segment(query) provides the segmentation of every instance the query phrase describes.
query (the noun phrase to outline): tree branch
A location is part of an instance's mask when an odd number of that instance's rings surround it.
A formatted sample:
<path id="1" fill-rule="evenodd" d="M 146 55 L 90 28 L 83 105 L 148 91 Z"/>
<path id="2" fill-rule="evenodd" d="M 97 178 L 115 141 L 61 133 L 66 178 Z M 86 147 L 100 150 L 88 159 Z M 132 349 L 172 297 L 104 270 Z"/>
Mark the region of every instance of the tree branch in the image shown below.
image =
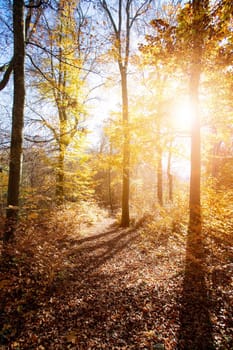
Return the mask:
<path id="1" fill-rule="evenodd" d="M 24 139 L 29 142 L 33 143 L 42 144 L 49 143 L 55 140 L 55 138 L 54 137 L 46 140 L 39 140 L 35 138 L 38 136 L 36 136 L 32 138 L 28 137 L 29 136 L 24 136 Z"/>
<path id="2" fill-rule="evenodd" d="M 35 69 L 39 72 L 41 76 L 43 76 L 44 79 L 50 83 L 51 83 L 51 81 L 42 71 L 34 62 L 32 58 L 29 54 L 26 54 L 26 55 L 30 60 L 30 61 Z"/>
<path id="3" fill-rule="evenodd" d="M 14 59 L 12 58 L 8 65 L 8 66 L 1 81 L 0 82 L 0 91 L 4 89 L 8 82 L 10 78 L 10 76 L 13 70 L 14 63 Z M 6 65 L 0 68 L 3 70 L 3 67 L 6 67 Z"/>
<path id="4" fill-rule="evenodd" d="M 110 11 L 106 2 L 106 0 L 102 0 L 104 1 L 101 1 L 101 4 L 104 10 L 106 11 L 112 25 L 116 36 L 119 34 L 119 30 L 117 28 L 116 24 Z"/>
<path id="5" fill-rule="evenodd" d="M 38 48 L 47 53 L 55 58 L 59 61 L 59 59 L 58 55 L 57 55 L 50 50 L 47 49 L 47 48 L 40 45 L 36 43 L 30 42 L 32 41 L 27 41 L 27 44 L 34 46 Z M 62 59 L 61 62 L 69 66 L 86 72 L 91 73 L 98 75 L 99 75 L 99 73 L 86 68 L 81 67 L 76 65 L 72 63 Z"/>
<path id="6" fill-rule="evenodd" d="M 137 18 L 147 11 L 152 1 L 153 0 L 145 0 L 142 4 L 137 10 L 131 21 L 130 25 L 130 29 L 133 25 L 133 24 Z"/>
<path id="7" fill-rule="evenodd" d="M 38 0 L 38 1 L 35 5 L 34 2 L 35 1 L 30 1 L 29 4 L 26 4 L 24 1 L 24 6 L 29 9 L 36 8 L 38 8 L 42 6 L 43 5 L 47 5 L 49 2 L 49 0 Z M 33 4 L 31 3 L 33 2 Z"/>

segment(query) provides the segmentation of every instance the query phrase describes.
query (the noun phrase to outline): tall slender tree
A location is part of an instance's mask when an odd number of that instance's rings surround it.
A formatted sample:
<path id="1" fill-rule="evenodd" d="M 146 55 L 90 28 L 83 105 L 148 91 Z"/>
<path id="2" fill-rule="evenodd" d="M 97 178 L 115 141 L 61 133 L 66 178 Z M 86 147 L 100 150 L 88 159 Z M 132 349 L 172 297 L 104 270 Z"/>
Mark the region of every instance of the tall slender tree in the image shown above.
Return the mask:
<path id="1" fill-rule="evenodd" d="M 190 233 L 201 234 L 201 212 L 200 189 L 201 167 L 201 147 L 200 124 L 199 97 L 199 90 L 202 67 L 203 47 L 204 45 L 205 31 L 208 19 L 208 10 L 209 0 L 192 0 L 191 9 L 193 18 L 192 22 L 191 41 L 192 44 L 191 51 L 190 82 L 189 80 L 190 99 L 193 111 L 192 131 L 191 138 L 191 166 L 190 189 L 190 198 L 189 203 L 190 207 L 189 226 Z"/>
<path id="2" fill-rule="evenodd" d="M 122 113 L 123 131 L 123 162 L 122 167 L 123 171 L 122 186 L 122 203 L 121 226 L 124 227 L 128 227 L 130 223 L 129 203 L 130 187 L 130 140 L 129 117 L 128 88 L 128 70 L 130 54 L 131 35 L 133 26 L 137 19 L 147 11 L 152 0 L 137 1 L 127 0 L 118 0 L 114 3 L 115 9 L 111 1 L 99 0 L 99 2 L 106 14 L 109 20 L 112 30 L 112 39 L 114 55 L 116 58 L 121 78 Z"/>
<path id="3" fill-rule="evenodd" d="M 8 185 L 7 210 L 7 223 L 4 238 L 7 242 L 12 236 L 14 231 L 14 227 L 17 221 L 18 214 L 19 200 L 20 175 L 21 167 L 22 146 L 23 138 L 23 126 L 24 112 L 25 90 L 24 71 L 25 49 L 24 12 L 24 4 L 23 0 L 14 0 L 13 5 L 13 21 L 14 43 L 13 73 L 14 91 L 13 101 L 12 122 L 11 144 L 10 155 L 9 180 Z"/>
<path id="4" fill-rule="evenodd" d="M 56 15 L 51 19 L 50 14 L 43 22 L 46 39 L 42 38 L 47 46 L 45 51 L 41 45 L 42 58 L 38 60 L 31 58 L 32 70 L 38 80 L 37 87 L 38 91 L 42 98 L 48 102 L 50 107 L 50 115 L 44 115 L 39 112 L 40 121 L 47 130 L 46 133 L 50 132 L 57 151 L 57 155 L 55 163 L 56 175 L 56 199 L 58 204 L 62 204 L 65 196 L 66 169 L 65 165 L 67 152 L 74 146 L 75 141 L 82 139 L 84 134 L 80 124 L 84 121 L 86 114 L 84 107 L 86 100 L 84 89 L 84 82 L 87 77 L 87 73 L 82 70 L 85 53 L 83 41 L 84 39 L 83 31 L 85 30 L 86 22 L 80 11 L 77 11 L 77 0 L 68 1 L 60 0 Z"/>
<path id="5" fill-rule="evenodd" d="M 8 187 L 7 202 L 6 225 L 4 236 L 4 241 L 6 242 L 13 238 L 16 223 L 18 219 L 19 205 L 19 196 L 20 188 L 21 170 L 22 152 L 23 138 L 24 116 L 25 90 L 25 72 L 24 68 L 25 58 L 25 34 L 30 34 L 30 24 L 32 16 L 32 8 L 39 8 L 43 2 L 33 0 L 29 1 L 27 14 L 25 22 L 24 9 L 25 4 L 23 0 L 13 0 L 13 57 L 7 68 L 3 79 L 1 88 L 4 88 L 9 80 L 10 75 L 13 69 L 13 98 L 12 121 L 10 155 L 9 174 Z"/>

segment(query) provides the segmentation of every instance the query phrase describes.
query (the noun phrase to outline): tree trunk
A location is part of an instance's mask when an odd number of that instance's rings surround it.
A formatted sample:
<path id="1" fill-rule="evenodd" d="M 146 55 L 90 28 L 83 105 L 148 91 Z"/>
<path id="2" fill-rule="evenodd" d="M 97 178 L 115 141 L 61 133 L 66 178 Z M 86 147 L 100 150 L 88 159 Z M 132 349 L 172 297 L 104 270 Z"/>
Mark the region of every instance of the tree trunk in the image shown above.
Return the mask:
<path id="1" fill-rule="evenodd" d="M 110 158 L 108 170 L 108 188 L 109 200 L 109 204 L 112 215 L 113 213 L 113 206 L 112 189 L 112 168 L 111 164 L 112 154 L 112 145 L 110 141 L 109 153 L 110 157 Z"/>
<path id="2" fill-rule="evenodd" d="M 200 149 L 200 125 L 198 107 L 198 88 L 197 83 L 199 79 L 198 76 L 198 72 L 193 72 L 193 77 L 195 81 L 192 81 L 191 86 L 191 99 L 193 103 L 193 107 L 195 112 L 194 115 L 195 120 L 193 124 L 192 130 L 191 143 L 191 166 L 190 189 L 190 195 L 189 204 L 190 208 L 189 223 L 189 227 L 190 231 L 196 232 L 197 234 L 201 232 L 201 214 L 200 191 L 200 179 L 201 169 L 200 164 L 201 160 Z"/>
<path id="3" fill-rule="evenodd" d="M 13 5 L 13 21 L 14 43 L 13 75 L 14 91 L 13 101 L 12 120 L 11 145 L 10 150 L 9 178 L 8 183 L 8 189 L 6 221 L 6 227 L 4 237 L 4 241 L 6 242 L 13 238 L 15 227 L 17 223 L 19 208 L 19 195 L 21 171 L 21 159 L 22 153 L 23 131 L 24 109 L 25 94 L 24 71 L 25 48 L 24 37 L 24 4 L 22 0 L 14 0 Z"/>
<path id="4" fill-rule="evenodd" d="M 157 200 L 159 204 L 159 205 L 163 206 L 163 167 L 162 160 L 163 154 L 161 142 L 161 122 L 160 117 L 161 119 L 161 115 L 160 106 L 159 108 L 157 118 L 158 118 L 157 122 L 156 139 L 157 160 Z"/>
<path id="5" fill-rule="evenodd" d="M 121 76 L 122 98 L 122 104 L 123 126 L 123 132 L 124 136 L 123 145 L 123 168 L 122 191 L 122 208 L 121 227 L 128 227 L 130 223 L 129 212 L 129 180 L 130 176 L 129 172 L 130 166 L 130 143 L 129 126 L 128 103 L 127 77 L 126 67 L 121 67 Z"/>
<path id="6" fill-rule="evenodd" d="M 116 10 L 112 1 L 107 2 L 106 0 L 98 0 L 104 10 L 111 24 L 114 34 L 113 47 L 117 56 L 118 65 L 121 77 L 122 101 L 123 136 L 123 162 L 122 169 L 123 173 L 122 188 L 122 206 L 121 227 L 128 227 L 130 223 L 129 212 L 129 196 L 130 174 L 130 137 L 129 124 L 128 101 L 127 71 L 130 54 L 130 36 L 131 30 L 136 19 L 147 11 L 152 0 L 146 0 L 142 3 L 138 4 L 137 1 L 128 0 L 124 1 L 120 0 L 114 2 L 117 7 Z"/>
<path id="7" fill-rule="evenodd" d="M 168 198 L 169 202 L 172 202 L 173 200 L 173 175 L 171 173 L 171 167 L 172 151 L 172 140 L 170 141 L 168 157 L 167 169 L 168 185 Z"/>
<path id="8" fill-rule="evenodd" d="M 160 145 L 159 148 L 158 153 L 157 170 L 157 195 L 158 201 L 161 206 L 163 206 L 163 177 L 162 160 L 162 151 Z"/>
<path id="9" fill-rule="evenodd" d="M 199 89 L 201 69 L 201 63 L 203 39 L 203 33 L 200 26 L 200 22 L 203 16 L 204 5 L 204 1 L 193 0 L 193 8 L 194 18 L 192 34 L 193 32 L 193 47 L 190 80 L 190 98 L 193 111 L 193 119 L 191 139 L 191 166 L 190 189 L 190 197 L 189 204 L 190 208 L 189 223 L 189 231 L 197 235 L 201 234 L 201 213 L 200 190 L 201 162 L 201 147 L 200 126 L 199 103 Z"/>
<path id="10" fill-rule="evenodd" d="M 109 203 L 111 213 L 113 213 L 113 207 L 112 192 L 112 187 L 111 172 L 111 168 L 109 165 L 108 172 L 108 187 Z"/>
<path id="11" fill-rule="evenodd" d="M 58 205 L 59 205 L 63 204 L 64 200 L 64 193 L 65 175 L 64 165 L 65 157 L 65 153 L 63 145 L 61 144 L 59 147 L 58 164 L 56 186 L 56 201 Z"/>

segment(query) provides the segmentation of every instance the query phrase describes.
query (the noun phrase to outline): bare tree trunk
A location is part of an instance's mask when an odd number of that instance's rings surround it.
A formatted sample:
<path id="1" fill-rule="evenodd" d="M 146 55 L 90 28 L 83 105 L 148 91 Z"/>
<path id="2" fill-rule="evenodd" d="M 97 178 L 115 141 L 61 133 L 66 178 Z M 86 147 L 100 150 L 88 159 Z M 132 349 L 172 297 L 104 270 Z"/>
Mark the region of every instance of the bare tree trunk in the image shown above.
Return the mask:
<path id="1" fill-rule="evenodd" d="M 190 84 L 190 94 L 194 112 L 194 120 L 192 129 L 191 142 L 191 166 L 190 189 L 190 195 L 189 204 L 190 208 L 189 223 L 189 228 L 191 232 L 201 233 L 201 214 L 200 191 L 200 183 L 201 169 L 200 165 L 201 161 L 200 146 L 200 124 L 198 106 L 198 87 L 200 75 L 199 67 L 193 67 Z"/>
<path id="2" fill-rule="evenodd" d="M 160 108 L 159 108 L 157 124 L 156 146 L 157 154 L 157 198 L 159 205 L 163 206 L 163 167 L 162 160 L 163 154 L 161 142 L 161 122 L 160 117 L 161 115 Z"/>
<path id="3" fill-rule="evenodd" d="M 130 223 L 129 209 L 130 175 L 130 137 L 129 124 L 128 101 L 127 73 L 130 54 L 130 35 L 134 22 L 148 10 L 152 0 L 146 0 L 141 3 L 136 1 L 128 0 L 125 1 L 119 0 L 115 2 L 116 7 L 115 9 L 112 1 L 100 0 L 99 1 L 109 20 L 115 37 L 113 46 L 116 54 L 121 78 L 122 100 L 123 139 L 123 162 L 122 166 L 123 170 L 122 189 L 122 202 L 121 225 L 123 227 L 128 227 Z"/>
<path id="4" fill-rule="evenodd" d="M 10 154 L 9 175 L 8 188 L 6 230 L 5 228 L 4 241 L 6 242 L 13 238 L 15 227 L 17 223 L 19 208 L 19 192 L 20 186 L 21 164 L 22 147 L 23 137 L 24 106 L 25 96 L 24 67 L 25 52 L 24 33 L 24 2 L 21 0 L 14 0 L 13 5 L 13 21 L 14 43 L 13 73 L 14 91 L 13 101 L 12 122 L 11 143 Z"/>
<path id="5" fill-rule="evenodd" d="M 129 191 L 130 175 L 129 171 L 130 167 L 130 142 L 129 127 L 128 104 L 127 78 L 127 74 L 126 69 L 122 66 L 121 71 L 122 100 L 122 104 L 123 126 L 124 139 L 123 146 L 123 174 L 122 197 L 122 208 L 121 227 L 128 227 L 130 222 L 129 213 Z"/>
<path id="6" fill-rule="evenodd" d="M 109 165 L 108 172 L 108 190 L 109 200 L 109 204 L 111 212 L 112 214 L 113 212 L 113 207 L 112 192 L 112 185 L 111 172 L 111 168 Z"/>
<path id="7" fill-rule="evenodd" d="M 109 153 L 110 155 L 109 167 L 108 168 L 108 190 L 109 198 L 109 202 L 111 213 L 113 213 L 113 206 L 112 189 L 112 167 L 111 163 L 112 153 L 112 145 L 110 141 Z"/>
<path id="8" fill-rule="evenodd" d="M 191 69 L 190 74 L 190 98 L 193 111 L 193 121 L 191 139 L 191 166 L 190 189 L 190 198 L 189 203 L 190 207 L 189 224 L 189 229 L 196 237 L 200 235 L 201 231 L 201 212 L 200 189 L 201 165 L 201 139 L 200 130 L 199 95 L 199 89 L 201 70 L 201 65 L 202 53 L 204 30 L 205 26 L 204 22 L 205 18 L 204 16 L 208 7 L 208 0 L 193 0 L 192 4 L 194 17 L 193 21 L 192 38 L 193 45 Z"/>
<path id="9" fill-rule="evenodd" d="M 158 201 L 161 206 L 163 206 L 163 177 L 162 160 L 162 151 L 160 145 L 159 148 L 158 153 L 157 170 L 157 195 Z"/>
<path id="10" fill-rule="evenodd" d="M 172 140 L 170 140 L 169 149 L 168 158 L 167 169 L 168 185 L 168 198 L 169 202 L 172 202 L 173 200 L 173 175 L 171 173 L 171 167 L 172 151 Z"/>
<path id="11" fill-rule="evenodd" d="M 56 188 L 56 201 L 58 205 L 63 204 L 64 200 L 64 193 L 65 175 L 64 165 L 65 159 L 65 152 L 63 148 L 63 145 L 59 145 L 58 165 L 57 173 Z"/>

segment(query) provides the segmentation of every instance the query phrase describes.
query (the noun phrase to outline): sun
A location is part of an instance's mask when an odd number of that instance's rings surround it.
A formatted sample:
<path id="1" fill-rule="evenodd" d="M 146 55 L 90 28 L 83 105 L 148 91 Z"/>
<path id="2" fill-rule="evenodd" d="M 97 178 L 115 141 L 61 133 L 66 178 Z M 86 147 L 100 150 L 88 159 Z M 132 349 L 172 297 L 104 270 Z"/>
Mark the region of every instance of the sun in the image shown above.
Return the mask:
<path id="1" fill-rule="evenodd" d="M 173 127 L 179 131 L 184 132 L 190 133 L 191 131 L 193 119 L 193 114 L 194 114 L 192 106 L 189 100 L 190 99 L 184 99 L 181 101 L 179 101 L 174 104 L 174 107 L 172 111 L 172 121 Z"/>

